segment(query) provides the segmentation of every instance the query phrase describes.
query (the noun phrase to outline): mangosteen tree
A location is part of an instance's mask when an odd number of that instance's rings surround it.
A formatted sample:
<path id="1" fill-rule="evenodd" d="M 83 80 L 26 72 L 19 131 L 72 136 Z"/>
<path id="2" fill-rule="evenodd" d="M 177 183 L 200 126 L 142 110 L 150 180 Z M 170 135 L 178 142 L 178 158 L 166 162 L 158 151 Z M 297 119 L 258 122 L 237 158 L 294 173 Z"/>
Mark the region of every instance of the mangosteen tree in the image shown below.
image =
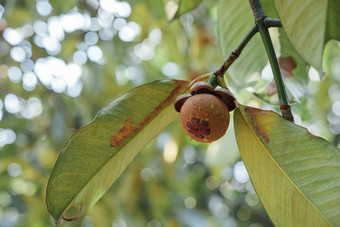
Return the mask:
<path id="1" fill-rule="evenodd" d="M 66 143 L 56 162 L 48 182 L 46 198 L 47 209 L 58 225 L 61 220 L 72 221 L 84 215 L 104 194 L 123 172 L 142 148 L 166 127 L 180 117 L 181 124 L 184 130 L 191 138 L 200 142 L 212 142 L 222 137 L 228 128 L 230 117 L 229 111 L 233 111 L 234 131 L 241 157 L 246 167 L 255 190 L 273 223 L 278 226 L 332 226 L 340 223 L 340 191 L 337 187 L 340 183 L 340 152 L 335 146 L 324 139 L 314 135 L 305 128 L 295 124 L 290 104 L 292 88 L 301 87 L 309 67 L 313 66 L 323 77 L 322 64 L 322 54 L 326 43 L 332 39 L 340 40 L 340 27 L 338 26 L 340 6 L 336 0 L 320 1 L 292 1 L 278 0 L 272 1 L 262 0 L 236 1 L 220 0 L 218 4 L 218 33 L 221 51 L 227 58 L 220 68 L 213 72 L 203 74 L 192 81 L 170 80 L 159 80 L 135 88 L 118 98 L 100 111 L 91 123 L 79 129 Z M 278 103 L 272 108 L 278 112 L 242 105 L 231 92 L 229 88 L 237 89 L 239 84 L 245 83 L 265 65 L 268 59 L 274 78 L 273 86 L 269 92 L 277 95 Z M 187 5 L 183 0 L 169 14 L 170 21 L 196 7 L 200 0 Z M 278 28 L 280 51 L 278 58 L 273 43 L 273 34 L 268 33 L 270 28 Z M 246 56 L 253 56 L 254 61 L 249 61 Z M 285 84 L 290 84 L 288 95 Z M 317 23 L 311 23 L 312 18 Z M 234 26 L 238 28 L 236 32 Z"/>

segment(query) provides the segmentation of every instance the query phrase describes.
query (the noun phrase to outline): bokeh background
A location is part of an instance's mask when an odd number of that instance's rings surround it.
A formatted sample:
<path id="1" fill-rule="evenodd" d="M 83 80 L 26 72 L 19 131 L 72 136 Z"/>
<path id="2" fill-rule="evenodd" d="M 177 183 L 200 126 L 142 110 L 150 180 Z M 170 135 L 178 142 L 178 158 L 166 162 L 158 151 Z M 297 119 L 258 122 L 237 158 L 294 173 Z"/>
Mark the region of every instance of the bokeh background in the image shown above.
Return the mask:
<path id="1" fill-rule="evenodd" d="M 78 128 L 91 121 L 99 109 L 133 87 L 155 80 L 166 78 L 193 80 L 196 76 L 217 70 L 226 57 L 220 54 L 216 30 L 217 8 L 213 0 L 205 0 L 194 10 L 169 23 L 165 11 L 166 1 L 152 0 L 139 1 L 93 0 L 80 0 L 76 1 L 62 0 L 53 1 L 45 0 L 12 0 L 0 2 L 0 185 L 0 227 L 21 226 L 41 227 L 54 225 L 45 206 L 45 190 L 48 178 L 58 155 L 68 137 Z M 249 180 L 247 172 L 239 155 L 231 124 L 225 136 L 218 141 L 210 144 L 200 144 L 190 140 L 180 128 L 180 124 L 176 121 L 144 148 L 119 179 L 85 217 L 72 223 L 63 222 L 62 226 L 110 226 L 114 227 L 135 226 L 159 227 L 164 226 L 244 226 L 259 227 L 272 225 L 261 204 Z M 340 148 L 340 43 L 332 40 L 326 47 L 323 63 L 326 76 L 322 81 L 314 69 L 310 69 L 307 95 L 298 102 L 292 104 L 297 123 L 306 127 L 313 133 L 326 139 Z M 227 82 L 240 103 L 266 109 L 277 109 L 274 105 L 262 101 L 251 93 L 252 88 L 236 89 L 227 78 Z M 266 75 L 271 73 L 268 65 L 261 73 Z"/>

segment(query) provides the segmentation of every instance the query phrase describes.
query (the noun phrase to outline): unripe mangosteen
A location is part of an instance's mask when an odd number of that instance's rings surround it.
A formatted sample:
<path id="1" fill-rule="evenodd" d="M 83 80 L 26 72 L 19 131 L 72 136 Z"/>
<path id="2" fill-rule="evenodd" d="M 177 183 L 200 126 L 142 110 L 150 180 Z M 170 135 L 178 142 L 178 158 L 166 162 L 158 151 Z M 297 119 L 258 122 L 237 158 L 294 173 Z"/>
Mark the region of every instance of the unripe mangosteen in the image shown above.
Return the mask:
<path id="1" fill-rule="evenodd" d="M 187 99 L 181 108 L 180 113 L 180 119 L 182 127 L 191 138 L 197 141 L 205 143 L 212 142 L 222 137 L 225 133 L 228 127 L 230 118 L 229 111 L 227 107 L 222 101 L 221 99 L 211 94 L 201 93 L 203 94 L 197 94 Z"/>
<path id="2" fill-rule="evenodd" d="M 197 141 L 205 143 L 212 142 L 222 137 L 225 133 L 229 125 L 230 116 L 229 111 L 235 110 L 235 96 L 227 89 L 220 88 L 214 90 L 212 86 L 205 82 L 198 82 L 193 85 L 190 90 L 191 95 L 187 94 L 180 95 L 176 100 L 174 106 L 176 111 L 180 113 L 180 119 L 182 127 L 191 138 Z"/>

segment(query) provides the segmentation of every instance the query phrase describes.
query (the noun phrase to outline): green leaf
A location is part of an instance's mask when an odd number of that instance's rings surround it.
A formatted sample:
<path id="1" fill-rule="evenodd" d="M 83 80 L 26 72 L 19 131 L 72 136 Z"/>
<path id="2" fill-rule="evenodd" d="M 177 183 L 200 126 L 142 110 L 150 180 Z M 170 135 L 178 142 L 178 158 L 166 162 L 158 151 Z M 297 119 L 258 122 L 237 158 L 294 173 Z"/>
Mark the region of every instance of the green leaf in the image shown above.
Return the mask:
<path id="1" fill-rule="evenodd" d="M 274 3 L 288 37 L 294 47 L 306 62 L 315 67 L 322 75 L 322 57 L 325 44 L 331 39 L 335 39 L 340 40 L 340 28 L 337 23 L 340 21 L 340 5 L 338 0 L 326 0 L 322 1 L 318 0 L 311 0 L 307 1 L 303 0 L 275 0 Z"/>
<path id="2" fill-rule="evenodd" d="M 266 81 L 259 81 L 261 72 L 268 60 L 262 41 L 258 33 L 252 39 L 247 45 L 237 60 L 233 64 L 228 71 L 231 78 L 236 85 L 242 88 L 252 86 L 256 89 L 257 96 L 264 100 L 268 101 L 270 96 L 276 93 L 274 81 L 268 86 L 265 93 L 263 87 L 258 87 L 258 83 L 255 87 L 255 82 L 258 82 L 266 87 Z M 227 57 L 239 44 L 254 23 L 254 18 L 248 1 L 243 1 L 236 3 L 229 0 L 220 0 L 218 10 L 218 28 L 220 44 L 223 56 Z M 281 64 L 281 70 L 288 89 L 295 99 L 297 100 L 305 95 L 306 89 L 308 82 L 308 70 L 306 62 L 300 56 L 293 47 L 287 37 L 283 29 L 270 28 L 272 38 L 277 55 L 283 60 L 282 63 L 286 62 L 285 59 L 289 59 L 292 65 L 286 64 Z M 278 18 L 273 1 L 268 0 L 261 1 L 265 14 L 269 17 Z"/>
<path id="3" fill-rule="evenodd" d="M 165 4 L 165 10 L 167 15 L 167 19 L 170 21 L 171 21 L 192 10 L 198 6 L 202 1 L 203 0 L 167 0 Z"/>
<path id="4" fill-rule="evenodd" d="M 218 4 L 218 34 L 219 42 L 223 58 L 227 58 L 230 54 L 239 44 L 254 24 L 254 18 L 248 1 L 239 1 L 237 2 L 229 0 L 220 0 Z M 240 56 L 232 65 L 229 69 L 228 72 L 231 78 L 238 86 L 245 87 L 259 79 L 260 75 L 259 73 L 264 67 L 268 60 L 266 53 L 259 34 L 256 34 L 249 42 L 242 52 Z"/>
<path id="5" fill-rule="evenodd" d="M 52 172 L 47 187 L 46 201 L 48 210 L 57 224 L 63 219 L 72 221 L 86 213 L 117 179 L 141 149 L 155 136 L 179 116 L 174 110 L 173 105 L 174 98 L 185 88 L 188 82 L 175 80 L 162 80 L 143 85 L 131 90 L 115 100 L 110 104 L 102 109 L 91 123 L 78 130 L 68 141 L 60 154 Z"/>
<path id="6" fill-rule="evenodd" d="M 340 153 L 337 148 L 322 138 L 314 136 L 306 129 L 284 119 L 275 112 L 262 110 L 249 107 L 239 106 L 234 115 L 235 134 L 240 153 L 255 189 L 262 203 L 275 226 L 332 226 L 340 223 Z"/>

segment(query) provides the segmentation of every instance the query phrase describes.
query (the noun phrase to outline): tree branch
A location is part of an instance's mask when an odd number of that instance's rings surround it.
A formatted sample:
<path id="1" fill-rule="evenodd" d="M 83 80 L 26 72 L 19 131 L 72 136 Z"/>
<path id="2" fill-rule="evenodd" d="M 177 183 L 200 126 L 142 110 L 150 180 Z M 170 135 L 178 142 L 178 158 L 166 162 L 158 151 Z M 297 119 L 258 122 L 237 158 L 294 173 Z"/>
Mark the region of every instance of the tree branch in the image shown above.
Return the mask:
<path id="1" fill-rule="evenodd" d="M 228 58 L 220 68 L 216 71 L 213 73 L 218 77 L 223 77 L 223 76 L 227 70 L 231 65 L 240 55 L 242 51 L 249 41 L 258 31 L 258 28 L 255 24 L 251 29 L 246 35 L 239 45 L 232 51 Z"/>
<path id="2" fill-rule="evenodd" d="M 279 97 L 280 107 L 281 112 L 284 118 L 290 121 L 294 121 L 294 117 L 293 117 L 287 96 L 284 83 L 282 77 L 281 71 L 278 63 L 274 49 L 270 35 L 268 31 L 268 28 L 265 23 L 266 18 L 259 0 L 249 0 L 255 18 L 255 22 L 261 35 L 262 40 L 267 53 L 270 64 L 272 69 L 278 96 Z M 278 20 L 270 20 L 266 19 L 268 24 L 278 24 Z"/>

